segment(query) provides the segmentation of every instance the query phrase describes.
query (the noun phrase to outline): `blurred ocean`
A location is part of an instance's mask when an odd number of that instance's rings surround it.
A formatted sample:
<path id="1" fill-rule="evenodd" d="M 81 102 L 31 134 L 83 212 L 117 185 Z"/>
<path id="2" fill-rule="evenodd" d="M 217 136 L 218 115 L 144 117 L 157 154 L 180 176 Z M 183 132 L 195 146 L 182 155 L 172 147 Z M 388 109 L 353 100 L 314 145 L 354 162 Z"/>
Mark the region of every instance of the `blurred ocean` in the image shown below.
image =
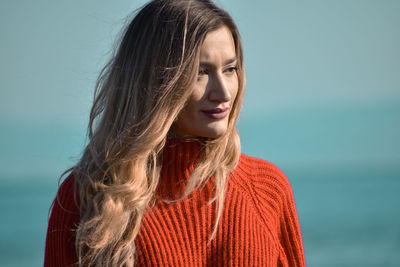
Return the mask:
<path id="1" fill-rule="evenodd" d="M 3 179 L 0 185 L 0 208 L 2 212 L 0 239 L 0 266 L 20 267 L 29 266 L 43 266 L 45 237 L 47 225 L 48 211 L 57 189 L 57 183 L 44 183 L 42 177 L 35 177 L 31 182 L 25 183 L 6 181 Z"/>
<path id="2" fill-rule="evenodd" d="M 360 169 L 345 169 L 303 170 L 289 169 L 284 171 L 291 181 L 295 196 L 303 237 L 307 262 L 308 266 L 399 266 L 400 260 L 400 197 L 399 193 L 400 185 L 400 168 L 382 168 L 370 166 Z M 18 267 L 23 266 L 41 266 L 43 262 L 44 249 L 48 210 L 56 191 L 56 182 L 44 182 L 43 177 L 36 177 L 25 183 L 8 181 L 3 178 L 0 187 L 0 208 L 2 212 L 0 239 L 0 266 Z"/>

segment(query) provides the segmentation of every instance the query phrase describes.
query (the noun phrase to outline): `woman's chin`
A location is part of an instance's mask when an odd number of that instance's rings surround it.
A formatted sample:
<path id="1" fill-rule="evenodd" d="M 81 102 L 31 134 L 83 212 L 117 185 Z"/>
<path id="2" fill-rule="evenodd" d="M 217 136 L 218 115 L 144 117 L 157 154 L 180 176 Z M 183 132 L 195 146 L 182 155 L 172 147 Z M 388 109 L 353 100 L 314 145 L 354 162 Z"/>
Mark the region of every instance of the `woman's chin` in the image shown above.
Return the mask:
<path id="1" fill-rule="evenodd" d="M 173 125 L 170 132 L 170 136 L 173 136 L 177 138 L 206 138 L 215 139 L 222 136 L 226 133 L 227 129 L 227 123 L 224 121 L 215 122 L 201 125 L 191 125 L 191 127 L 179 127 L 179 125 Z"/>
<path id="2" fill-rule="evenodd" d="M 207 138 L 215 139 L 222 136 L 226 133 L 227 129 L 226 125 L 213 125 L 215 126 L 205 128 L 199 136 Z"/>

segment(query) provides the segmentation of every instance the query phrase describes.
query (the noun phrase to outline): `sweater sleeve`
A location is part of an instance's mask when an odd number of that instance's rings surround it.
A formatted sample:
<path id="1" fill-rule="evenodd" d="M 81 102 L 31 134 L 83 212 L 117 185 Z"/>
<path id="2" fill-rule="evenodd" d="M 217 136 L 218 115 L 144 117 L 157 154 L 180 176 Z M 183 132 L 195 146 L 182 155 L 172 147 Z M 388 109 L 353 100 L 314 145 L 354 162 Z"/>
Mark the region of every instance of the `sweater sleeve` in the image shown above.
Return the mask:
<path id="1" fill-rule="evenodd" d="M 302 267 L 305 266 L 304 252 L 301 233 L 292 190 L 289 182 L 286 176 L 274 164 L 257 159 L 258 163 L 254 168 L 253 184 L 260 209 L 264 220 L 274 224 L 275 233 L 279 249 L 279 259 L 278 266 Z"/>
<path id="2" fill-rule="evenodd" d="M 75 231 L 79 222 L 79 208 L 74 198 L 74 180 L 72 175 L 69 175 L 61 185 L 59 189 L 56 197 L 53 202 L 49 219 L 46 240 L 44 264 L 45 267 L 60 266 L 74 266 L 77 261 L 75 246 Z"/>
<path id="3" fill-rule="evenodd" d="M 296 209 L 294 199 L 293 193 L 289 182 L 286 177 L 282 174 L 285 178 L 286 184 L 286 193 L 283 197 L 281 213 L 280 218 L 280 239 L 281 245 L 285 252 L 286 257 L 288 261 L 288 266 L 305 266 L 304 251 L 302 242 L 302 238 Z"/>

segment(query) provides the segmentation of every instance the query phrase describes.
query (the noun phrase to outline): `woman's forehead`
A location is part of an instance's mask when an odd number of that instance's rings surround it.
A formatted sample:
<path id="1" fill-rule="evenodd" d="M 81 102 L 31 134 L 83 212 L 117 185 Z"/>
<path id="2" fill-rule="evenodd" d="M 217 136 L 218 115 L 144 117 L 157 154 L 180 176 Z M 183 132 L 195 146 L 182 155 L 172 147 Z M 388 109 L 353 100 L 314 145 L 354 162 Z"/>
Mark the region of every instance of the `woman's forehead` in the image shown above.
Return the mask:
<path id="1" fill-rule="evenodd" d="M 236 58 L 236 53 L 234 41 L 231 31 L 225 26 L 218 29 L 207 34 L 203 43 L 200 49 L 200 62 L 205 62 L 210 61 L 218 59 L 222 60 L 224 64 L 226 61 L 232 61 L 233 58 Z"/>

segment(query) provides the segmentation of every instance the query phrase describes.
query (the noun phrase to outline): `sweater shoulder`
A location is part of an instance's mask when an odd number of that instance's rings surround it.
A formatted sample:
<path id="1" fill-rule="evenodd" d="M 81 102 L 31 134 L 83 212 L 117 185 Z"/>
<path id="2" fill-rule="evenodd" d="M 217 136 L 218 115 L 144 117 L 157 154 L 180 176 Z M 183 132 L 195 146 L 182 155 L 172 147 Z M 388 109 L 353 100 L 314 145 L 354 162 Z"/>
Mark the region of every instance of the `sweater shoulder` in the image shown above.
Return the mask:
<path id="1" fill-rule="evenodd" d="M 61 202 L 62 200 L 63 204 L 68 204 L 68 206 L 76 206 L 74 209 L 78 208 L 78 204 L 76 203 L 78 199 L 78 196 L 77 191 L 75 185 L 75 178 L 74 174 L 70 173 L 67 177 L 61 184 L 57 193 L 57 198 L 55 199 L 59 198 Z M 74 201 L 73 205 L 70 203 Z"/>
<path id="2" fill-rule="evenodd" d="M 242 189 L 246 190 L 247 195 L 252 199 L 254 207 L 258 210 L 258 214 L 273 237 L 280 250 L 279 259 L 283 266 L 305 266 L 304 259 L 304 254 L 302 245 L 302 241 L 292 189 L 289 181 L 285 174 L 275 165 L 267 161 L 242 154 L 237 167 L 235 176 L 238 185 L 240 182 Z"/>
<path id="3" fill-rule="evenodd" d="M 57 220 L 62 218 L 66 219 L 67 218 L 72 218 L 75 222 L 79 217 L 79 197 L 76 190 L 75 185 L 75 179 L 73 174 L 71 173 L 61 184 L 58 189 L 56 196 L 53 201 L 50 219 L 49 226 L 54 222 L 57 221 L 54 226 L 58 227 L 60 222 L 64 220 Z"/>
<path id="4" fill-rule="evenodd" d="M 285 195 L 288 193 L 291 193 L 291 188 L 290 183 L 287 177 L 277 166 L 270 162 L 257 158 L 248 156 L 242 153 L 237 167 L 236 169 L 239 176 L 244 183 L 252 187 L 257 193 L 262 194 L 271 194 L 271 190 L 277 193 Z"/>
<path id="5" fill-rule="evenodd" d="M 44 266 L 75 266 L 76 261 L 75 248 L 75 233 L 79 223 L 80 215 L 77 195 L 75 192 L 74 177 L 71 173 L 59 187 L 57 194 L 52 204 L 50 217 L 48 223 L 46 239 L 45 252 Z"/>
<path id="6" fill-rule="evenodd" d="M 289 180 L 283 172 L 275 165 L 267 161 L 242 154 L 234 174 L 236 184 L 252 198 L 254 204 L 259 211 L 261 217 L 267 216 L 269 219 L 278 220 L 286 204 L 293 196 L 293 194 Z"/>

